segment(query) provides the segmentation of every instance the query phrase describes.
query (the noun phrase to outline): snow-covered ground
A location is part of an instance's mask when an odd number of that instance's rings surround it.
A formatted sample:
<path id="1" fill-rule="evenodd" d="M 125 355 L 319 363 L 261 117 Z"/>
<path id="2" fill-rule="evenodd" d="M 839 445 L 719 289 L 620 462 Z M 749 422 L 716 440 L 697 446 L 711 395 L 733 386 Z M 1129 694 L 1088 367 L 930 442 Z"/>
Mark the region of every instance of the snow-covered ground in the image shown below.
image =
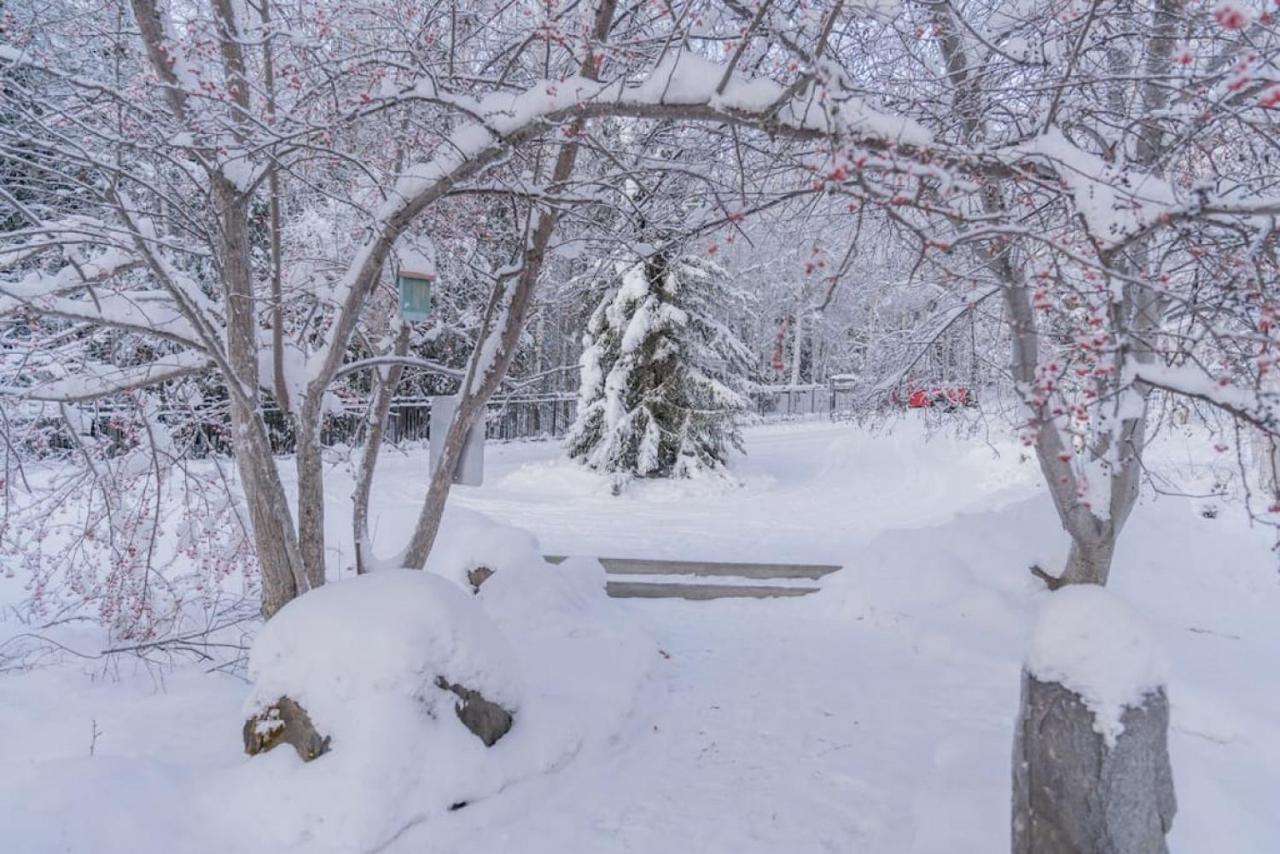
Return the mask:
<path id="1" fill-rule="evenodd" d="M 836 563 L 843 566 L 814 597 L 766 601 L 616 601 L 590 615 L 633 624 L 651 646 L 639 668 L 630 657 L 611 674 L 612 655 L 581 655 L 553 687 L 546 671 L 525 672 L 526 696 L 544 682 L 545 708 L 567 710 L 576 690 L 601 701 L 590 732 L 568 746 L 546 746 L 547 763 L 450 813 L 435 805 L 380 850 L 394 852 L 984 852 L 1007 850 L 1010 753 L 1020 665 L 1041 593 L 1026 567 L 1060 562 L 1067 549 L 1035 467 L 1012 439 L 926 437 L 913 420 L 886 432 L 822 423 L 763 426 L 747 431 L 748 456 L 735 464 L 741 487 L 717 482 L 639 483 L 616 498 L 604 480 L 559 460 L 554 444 L 512 444 L 489 448 L 486 486 L 455 490 L 454 504 L 533 531 L 546 554 Z M 240 728 L 248 686 L 240 679 L 194 666 L 160 669 L 118 657 L 109 669 L 69 659 L 64 664 L 0 678 L 0 829 L 4 849 L 19 852 L 206 852 L 345 851 L 339 835 L 316 834 L 290 848 L 254 823 L 271 821 L 271 808 L 246 811 L 227 791 L 251 763 L 295 761 L 276 752 L 250 761 L 241 754 Z M 1195 500 L 1145 495 L 1122 540 L 1110 587 L 1150 621 L 1170 663 L 1171 748 L 1180 806 L 1170 843 L 1175 851 L 1248 854 L 1280 851 L 1280 688 L 1273 679 L 1280 652 L 1280 592 L 1271 532 L 1251 527 L 1238 507 L 1204 519 Z M 379 553 L 395 551 L 424 491 L 425 453 L 391 454 L 380 471 L 372 525 Z M 331 565 L 350 565 L 350 480 L 337 465 L 330 480 Z M 1185 447 L 1172 439 L 1156 450 L 1169 461 L 1187 457 Z M 563 738 L 563 727 L 530 725 L 534 740 Z M 16 599 L 21 578 L 0 583 L 0 602 Z M 517 630 L 537 639 L 536 607 Z M 610 636 L 586 631 L 587 650 Z M 588 691 L 606 673 L 609 691 Z"/>

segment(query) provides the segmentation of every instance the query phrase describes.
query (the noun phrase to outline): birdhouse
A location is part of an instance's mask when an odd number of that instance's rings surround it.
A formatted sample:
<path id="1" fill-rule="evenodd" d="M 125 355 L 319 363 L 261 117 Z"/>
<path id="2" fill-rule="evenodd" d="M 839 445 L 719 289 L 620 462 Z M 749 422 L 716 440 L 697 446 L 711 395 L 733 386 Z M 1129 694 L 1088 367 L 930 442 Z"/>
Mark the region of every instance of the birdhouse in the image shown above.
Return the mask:
<path id="1" fill-rule="evenodd" d="M 434 273 L 412 271 L 407 268 L 401 268 L 398 278 L 399 304 L 401 317 L 407 321 L 418 321 L 427 319 L 431 311 L 431 286 L 434 279 Z"/>

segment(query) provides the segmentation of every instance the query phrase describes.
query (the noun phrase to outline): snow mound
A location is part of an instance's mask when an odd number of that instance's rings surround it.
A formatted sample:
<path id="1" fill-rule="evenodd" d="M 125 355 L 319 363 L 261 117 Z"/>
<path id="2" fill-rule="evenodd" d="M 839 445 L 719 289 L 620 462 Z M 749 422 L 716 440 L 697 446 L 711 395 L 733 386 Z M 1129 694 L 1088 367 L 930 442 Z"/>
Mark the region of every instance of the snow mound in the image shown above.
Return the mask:
<path id="1" fill-rule="evenodd" d="M 845 569 L 822 579 L 827 602 L 853 620 L 875 616 L 886 624 L 908 619 L 915 626 L 931 629 L 963 621 L 971 625 L 982 623 L 990 634 L 974 635 L 994 642 L 993 651 L 1003 653 L 1004 645 L 1015 642 L 1021 650 L 1028 621 L 1023 615 L 1033 591 L 1040 589 L 1026 569 L 1033 563 L 1043 562 L 1063 551 L 1060 524 L 1046 495 L 1015 501 L 997 512 L 961 513 L 940 524 L 912 529 L 894 529 L 878 536 L 840 562 Z"/>
<path id="2" fill-rule="evenodd" d="M 554 566 L 539 559 L 538 564 L 526 564 L 518 571 L 510 571 L 496 575 L 484 584 L 479 592 L 479 598 L 486 611 L 504 630 L 517 631 L 531 630 L 539 626 L 557 625 L 576 628 L 580 621 L 619 619 L 622 624 L 629 622 L 621 614 L 614 614 L 616 603 L 605 598 L 605 571 L 596 559 L 572 558 Z"/>
<path id="3" fill-rule="evenodd" d="M 429 573 L 391 569 L 320 587 L 286 605 L 262 630 L 252 648 L 248 672 L 255 686 L 249 710 L 256 713 L 287 695 L 306 708 L 317 728 L 334 736 L 335 749 L 341 749 L 342 730 L 362 728 L 354 704 L 374 694 L 393 694 L 420 701 L 433 691 L 436 677 L 473 689 L 510 710 L 517 709 L 522 691 L 511 647 L 486 614 L 457 587 Z"/>
<path id="4" fill-rule="evenodd" d="M 529 687 L 514 729 L 498 746 L 525 747 L 539 758 L 530 763 L 556 767 L 567 758 L 609 744 L 632 712 L 640 691 L 658 660 L 656 641 L 636 624 L 635 619 L 621 602 L 606 597 L 604 569 L 596 560 L 572 557 L 557 566 L 541 562 L 519 571 L 499 573 L 485 583 L 476 597 L 498 626 L 515 642 L 516 653 Z"/>
<path id="5" fill-rule="evenodd" d="M 462 588 L 471 589 L 467 576 L 468 572 L 479 567 L 486 567 L 499 574 L 506 570 L 544 563 L 539 542 L 534 535 L 526 530 L 499 522 L 481 513 L 450 505 L 447 509 L 439 533 L 430 553 L 426 566 L 427 571 L 447 578 Z"/>
<path id="6" fill-rule="evenodd" d="M 199 808 L 211 817 L 234 815 L 248 850 L 305 850 L 318 853 L 378 850 L 408 829 L 445 820 L 451 809 L 500 795 L 517 782 L 559 770 L 585 753 L 605 751 L 626 723 L 657 657 L 656 646 L 619 604 L 605 597 L 603 571 L 597 562 L 578 559 L 553 567 L 534 552 L 516 558 L 522 532 L 476 514 L 456 511 L 445 519 L 454 555 L 432 554 L 438 568 L 457 570 L 477 555 L 456 543 L 492 546 L 480 533 L 505 538 L 510 560 L 473 595 L 439 574 L 386 569 L 314 590 L 285 607 L 265 626 L 251 652 L 250 673 L 256 683 L 247 708 L 252 715 L 286 694 L 306 708 L 318 732 L 332 737 L 331 750 L 306 764 L 286 745 L 250 759 L 211 785 Z M 456 696 L 434 685 L 436 676 L 472 689 L 516 714 L 512 729 L 489 749 L 456 718 Z"/>
<path id="7" fill-rule="evenodd" d="M 1040 680 L 1058 682 L 1081 696 L 1094 716 L 1094 727 L 1112 747 L 1124 728 L 1120 719 L 1126 707 L 1141 705 L 1146 696 L 1167 684 L 1168 661 L 1146 622 L 1121 599 L 1098 585 L 1070 585 L 1052 593 L 1038 615 L 1025 665 L 1032 676 Z"/>
<path id="8" fill-rule="evenodd" d="M 505 739 L 489 749 L 457 719 L 455 695 L 435 684 L 438 677 L 473 690 L 515 713 L 518 728 L 523 687 L 518 661 L 510 644 L 475 599 L 444 578 L 413 570 L 384 570 L 316 589 L 286 605 L 263 629 L 251 650 L 249 672 L 255 686 L 245 709 L 252 716 L 286 695 L 305 708 L 319 734 L 332 738 L 330 751 L 305 765 L 287 745 L 248 760 L 226 783 L 221 796 L 235 804 L 229 813 L 273 837 L 269 842 L 281 849 L 317 838 L 337 850 L 366 850 L 380 845 L 406 825 L 480 794 L 497 790 L 509 779 L 510 769 L 485 754 L 501 750 Z"/>

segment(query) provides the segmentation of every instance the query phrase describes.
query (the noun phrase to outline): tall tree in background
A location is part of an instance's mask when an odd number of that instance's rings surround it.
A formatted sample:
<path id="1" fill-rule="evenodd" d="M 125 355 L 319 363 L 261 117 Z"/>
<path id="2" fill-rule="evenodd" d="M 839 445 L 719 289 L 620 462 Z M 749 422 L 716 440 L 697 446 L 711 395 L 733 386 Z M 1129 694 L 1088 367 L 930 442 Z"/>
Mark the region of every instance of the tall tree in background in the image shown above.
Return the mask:
<path id="1" fill-rule="evenodd" d="M 712 261 L 669 250 L 627 267 L 606 289 L 585 331 L 578 419 L 566 440 L 567 452 L 590 468 L 615 475 L 615 492 L 632 477 L 688 477 L 709 472 L 723 472 L 732 449 L 742 449 L 735 418 L 749 407 L 747 375 L 753 356 L 735 333 L 716 318 L 733 297 L 728 272 Z"/>

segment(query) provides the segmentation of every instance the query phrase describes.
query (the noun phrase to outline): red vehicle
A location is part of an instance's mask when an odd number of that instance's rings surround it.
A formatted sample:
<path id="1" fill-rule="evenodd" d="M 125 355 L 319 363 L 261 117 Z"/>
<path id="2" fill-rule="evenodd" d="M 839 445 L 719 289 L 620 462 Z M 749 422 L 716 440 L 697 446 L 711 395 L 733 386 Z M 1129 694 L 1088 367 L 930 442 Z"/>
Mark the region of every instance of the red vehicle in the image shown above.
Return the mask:
<path id="1" fill-rule="evenodd" d="M 913 387 L 909 386 L 907 390 L 906 407 L 911 408 L 927 408 L 936 406 L 948 409 L 973 406 L 975 402 L 971 391 L 967 388 L 962 386 L 944 387 Z M 894 402 L 900 404 L 900 400 L 895 390 L 894 397 Z"/>

